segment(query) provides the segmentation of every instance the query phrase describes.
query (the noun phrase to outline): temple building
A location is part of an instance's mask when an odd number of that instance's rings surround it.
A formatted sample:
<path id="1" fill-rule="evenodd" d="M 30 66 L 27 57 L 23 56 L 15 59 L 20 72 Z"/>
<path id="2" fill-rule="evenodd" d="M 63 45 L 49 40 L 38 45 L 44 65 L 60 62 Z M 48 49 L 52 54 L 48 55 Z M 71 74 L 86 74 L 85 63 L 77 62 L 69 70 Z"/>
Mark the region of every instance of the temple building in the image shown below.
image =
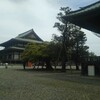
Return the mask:
<path id="1" fill-rule="evenodd" d="M 82 7 L 81 9 L 74 11 L 71 12 L 67 15 L 62 17 L 67 21 L 65 22 L 69 22 L 79 26 L 88 30 L 93 31 L 96 35 L 100 37 L 100 0 L 99 1 L 85 7 Z M 89 57 L 82 60 L 82 67 L 81 71 L 83 75 L 96 76 L 94 75 L 100 76 L 100 56 L 96 57 Z"/>
<path id="2" fill-rule="evenodd" d="M 65 20 L 70 22 L 81 27 L 94 32 L 100 34 L 100 0 L 99 1 L 87 6 L 83 7 L 82 6 L 79 10 L 73 11 L 72 11 L 68 14 L 65 16 L 64 17 Z"/>
<path id="3" fill-rule="evenodd" d="M 25 45 L 29 43 L 42 43 L 43 41 L 34 31 L 33 29 L 30 30 L 20 34 L 16 37 L 9 40 L 5 42 L 0 44 L 0 46 L 4 47 L 4 49 L 0 51 L 0 60 L 1 62 L 14 63 L 21 63 L 21 54 L 24 50 L 25 49 Z"/>

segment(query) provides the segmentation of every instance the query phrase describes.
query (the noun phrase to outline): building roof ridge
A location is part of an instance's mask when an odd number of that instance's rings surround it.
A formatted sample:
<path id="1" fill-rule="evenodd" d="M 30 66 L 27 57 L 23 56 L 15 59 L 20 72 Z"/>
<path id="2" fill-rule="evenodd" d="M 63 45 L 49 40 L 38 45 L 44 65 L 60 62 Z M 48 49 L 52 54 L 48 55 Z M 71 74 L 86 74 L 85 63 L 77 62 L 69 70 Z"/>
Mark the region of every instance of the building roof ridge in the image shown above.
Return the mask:
<path id="1" fill-rule="evenodd" d="M 16 38 L 20 38 L 25 36 L 33 31 L 34 33 L 33 29 L 31 29 L 29 30 L 19 34 Z"/>
<path id="2" fill-rule="evenodd" d="M 83 13 L 90 10 L 95 9 L 100 7 L 100 0 L 96 2 L 91 4 L 84 7 L 81 7 L 80 9 L 73 11 L 72 11 L 66 16 L 72 16 L 76 14 Z"/>
<path id="3" fill-rule="evenodd" d="M 40 40 L 38 41 L 44 41 L 33 31 L 35 30 L 31 29 L 27 31 L 20 34 L 16 37 L 15 36 L 15 40 L 17 38 L 23 38 L 29 34 L 32 33 L 36 39 Z M 26 39 L 27 39 L 27 38 L 26 37 Z"/>

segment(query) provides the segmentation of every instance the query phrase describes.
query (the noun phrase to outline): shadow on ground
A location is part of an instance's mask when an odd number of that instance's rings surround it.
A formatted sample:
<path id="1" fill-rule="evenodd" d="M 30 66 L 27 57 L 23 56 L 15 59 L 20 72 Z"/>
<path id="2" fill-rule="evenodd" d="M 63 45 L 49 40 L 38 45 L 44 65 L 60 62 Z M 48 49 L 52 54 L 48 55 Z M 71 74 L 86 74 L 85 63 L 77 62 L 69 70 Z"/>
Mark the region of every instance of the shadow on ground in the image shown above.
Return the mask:
<path id="1" fill-rule="evenodd" d="M 22 71 L 30 73 L 42 78 L 50 78 L 56 80 L 66 81 L 78 83 L 82 84 L 95 85 L 100 85 L 100 77 L 94 76 L 95 77 L 83 76 L 81 75 L 81 71 L 72 70 L 70 71 L 71 70 L 66 70 L 66 72 L 61 72 L 61 70 L 48 71 L 44 69 L 24 69 L 26 70 L 22 69 L 16 69 L 16 71 Z"/>

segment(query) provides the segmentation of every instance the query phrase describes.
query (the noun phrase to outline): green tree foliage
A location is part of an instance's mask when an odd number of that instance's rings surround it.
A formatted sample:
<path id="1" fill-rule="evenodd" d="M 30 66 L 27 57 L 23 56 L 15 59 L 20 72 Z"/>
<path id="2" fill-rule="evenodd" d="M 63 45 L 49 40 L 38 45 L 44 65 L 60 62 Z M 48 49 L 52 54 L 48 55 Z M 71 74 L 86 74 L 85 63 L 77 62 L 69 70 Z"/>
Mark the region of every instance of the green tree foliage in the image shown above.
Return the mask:
<path id="1" fill-rule="evenodd" d="M 67 55 L 66 55 L 66 49 L 68 49 L 69 41 L 68 40 L 69 40 L 69 30 L 70 30 L 70 23 L 65 20 L 62 17 L 68 14 L 70 12 L 71 9 L 68 7 L 63 8 L 62 6 L 60 10 L 62 12 L 58 13 L 57 18 L 60 22 L 57 22 L 54 24 L 54 27 L 56 27 L 61 32 L 61 35 L 62 35 L 62 71 L 65 71 L 65 67 L 66 67 L 66 58 L 67 58 Z M 68 43 L 66 44 L 66 43 Z M 67 45 L 68 44 L 68 45 Z"/>
<path id="2" fill-rule="evenodd" d="M 97 55 L 93 52 L 89 52 L 89 56 L 92 57 L 96 57 Z"/>
<path id="3" fill-rule="evenodd" d="M 40 62 L 44 63 L 45 61 L 46 65 L 46 69 L 51 70 L 52 68 L 50 62 L 50 58 L 48 54 L 47 55 L 47 51 L 46 47 L 47 49 L 47 44 L 45 43 L 39 44 L 35 43 L 31 43 L 27 45 L 23 53 L 22 54 L 22 60 L 25 62 L 30 61 L 34 63 L 42 61 Z"/>
<path id="4" fill-rule="evenodd" d="M 23 53 L 22 54 L 22 60 L 25 62 L 30 61 L 34 63 L 35 62 L 39 62 L 40 61 L 46 64 L 46 69 L 51 70 L 52 68 L 51 62 L 55 63 L 57 59 L 59 51 L 58 51 L 61 47 L 62 46 L 57 43 L 51 42 L 50 43 L 46 43 L 38 44 L 34 43 L 30 44 L 27 45 Z"/>
<path id="5" fill-rule="evenodd" d="M 28 44 L 27 44 L 23 53 L 22 54 L 22 60 L 25 61 L 29 61 L 33 62 L 38 60 L 41 56 L 44 57 L 48 56 L 45 54 L 43 54 L 44 49 L 45 51 L 46 45 L 47 44 L 43 44 L 39 45 L 41 44 L 30 43 Z"/>
<path id="6" fill-rule="evenodd" d="M 64 20 L 63 16 L 65 16 L 70 13 L 71 9 L 68 7 L 61 7 L 60 11 L 62 12 L 58 13 L 57 18 L 59 21 L 60 22 L 56 22 L 54 25 L 54 27 L 55 27 L 60 31 L 62 39 L 62 52 L 63 52 L 61 56 L 62 56 L 62 70 L 65 70 L 66 57 L 68 61 L 69 60 L 72 60 L 70 59 L 74 58 L 74 60 L 76 64 L 77 70 L 78 68 L 78 62 L 80 58 L 82 55 L 83 54 L 87 54 L 88 52 L 87 53 L 88 46 L 85 46 L 85 43 L 87 39 L 86 38 L 86 34 L 85 36 L 84 32 L 82 32 L 80 27 L 76 26 L 75 25 L 70 23 L 68 20 Z M 75 56 L 73 57 L 71 56 Z"/>
<path id="7" fill-rule="evenodd" d="M 88 46 L 85 46 L 85 43 L 87 39 L 86 40 L 86 35 L 82 32 L 80 27 L 74 25 L 67 21 L 63 19 L 63 16 L 66 16 L 69 12 L 70 14 L 71 9 L 68 7 L 64 8 L 61 8 L 60 11 L 62 12 L 58 13 L 57 18 L 59 21 L 54 24 L 54 28 L 55 27 L 60 31 L 61 35 L 62 36 L 58 36 L 54 34 L 53 36 L 53 40 L 49 43 L 44 43 L 38 44 L 34 43 L 30 44 L 27 45 L 24 52 L 22 53 L 22 57 L 23 61 L 27 61 L 36 62 L 41 61 L 46 63 L 46 68 L 50 70 L 51 68 L 52 70 L 51 62 L 52 62 L 56 63 L 59 59 L 62 63 L 62 71 L 65 71 L 66 63 L 66 61 L 74 60 L 76 64 L 77 70 L 78 68 L 78 63 L 80 62 L 80 58 L 84 55 L 84 56 L 88 55 Z"/>
<path id="8" fill-rule="evenodd" d="M 73 56 L 72 57 L 76 65 L 76 69 L 78 70 L 79 69 L 79 65 L 81 61 L 81 58 L 84 57 L 88 56 L 88 51 L 89 47 L 85 45 L 86 41 L 87 41 L 86 34 L 83 34 L 85 33 L 81 31 L 81 29 L 75 26 L 75 29 L 73 29 L 73 34 L 74 40 L 73 38 L 74 43 L 73 48 Z"/>

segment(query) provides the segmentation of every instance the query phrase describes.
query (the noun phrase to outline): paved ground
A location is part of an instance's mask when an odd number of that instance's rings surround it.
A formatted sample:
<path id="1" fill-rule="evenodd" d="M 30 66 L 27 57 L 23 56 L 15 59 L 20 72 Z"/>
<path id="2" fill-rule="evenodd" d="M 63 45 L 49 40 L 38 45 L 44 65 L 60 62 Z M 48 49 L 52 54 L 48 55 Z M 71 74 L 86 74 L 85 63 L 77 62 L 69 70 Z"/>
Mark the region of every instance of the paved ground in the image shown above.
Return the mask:
<path id="1" fill-rule="evenodd" d="M 65 73 L 48 72 L 40 71 L 34 71 L 29 69 L 25 70 L 23 70 L 21 66 L 16 67 L 13 65 L 14 66 L 9 66 L 9 68 L 7 69 L 3 66 L 0 67 L 0 100 L 100 100 L 100 78 L 98 77 L 86 77 L 80 76 L 79 72 L 71 71 L 73 72 L 68 71 Z"/>

